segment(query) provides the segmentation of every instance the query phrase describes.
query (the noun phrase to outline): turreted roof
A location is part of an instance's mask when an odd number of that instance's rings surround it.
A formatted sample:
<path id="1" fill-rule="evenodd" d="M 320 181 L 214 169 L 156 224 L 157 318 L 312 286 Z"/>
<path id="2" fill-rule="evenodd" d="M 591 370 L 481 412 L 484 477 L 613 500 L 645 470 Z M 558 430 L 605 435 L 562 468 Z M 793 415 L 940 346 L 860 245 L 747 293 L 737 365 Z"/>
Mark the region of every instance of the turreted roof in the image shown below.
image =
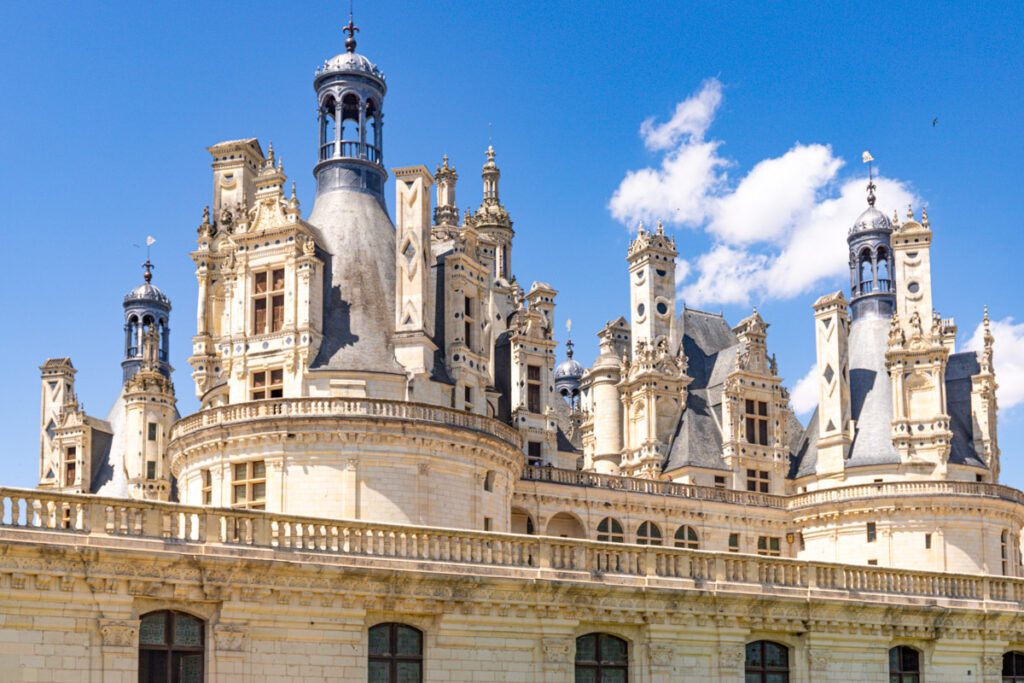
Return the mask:
<path id="1" fill-rule="evenodd" d="M 850 231 L 850 234 L 861 232 L 878 231 L 891 231 L 892 228 L 890 220 L 880 211 L 873 206 L 869 206 L 856 220 Z"/>
<path id="2" fill-rule="evenodd" d="M 170 310 L 171 305 L 170 299 L 157 287 L 151 283 L 151 270 L 153 266 L 147 257 L 146 263 L 142 265 L 145 269 L 145 282 L 131 290 L 124 298 L 124 305 L 127 306 L 139 302 L 151 302 Z"/>

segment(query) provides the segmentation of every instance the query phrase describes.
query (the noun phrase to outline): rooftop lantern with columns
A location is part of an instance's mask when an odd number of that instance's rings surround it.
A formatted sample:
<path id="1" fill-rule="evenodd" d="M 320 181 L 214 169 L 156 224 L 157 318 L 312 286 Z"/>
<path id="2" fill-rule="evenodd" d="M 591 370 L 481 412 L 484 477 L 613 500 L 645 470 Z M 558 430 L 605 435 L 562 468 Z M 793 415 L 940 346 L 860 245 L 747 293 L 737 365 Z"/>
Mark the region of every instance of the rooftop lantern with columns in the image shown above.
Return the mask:
<path id="1" fill-rule="evenodd" d="M 356 42 L 354 35 L 358 30 L 351 17 L 348 24 L 343 30 L 349 35 L 344 44 L 347 51 L 327 61 L 316 73 L 314 84 L 318 98 L 319 136 L 319 161 L 314 170 L 318 185 L 318 194 L 342 187 L 370 192 L 384 202 L 382 191 L 387 175 L 383 165 L 382 140 L 382 102 L 387 90 L 383 73 L 366 57 L 355 52 Z"/>
<path id="2" fill-rule="evenodd" d="M 153 265 L 148 259 L 143 265 L 145 271 L 144 278 L 145 282 L 134 289 L 125 296 L 123 304 L 125 311 L 125 341 L 124 358 L 122 362 L 123 374 L 123 382 L 127 382 L 140 368 L 143 362 L 143 338 L 152 327 L 158 331 L 159 343 L 157 354 L 158 371 L 165 376 L 170 378 L 171 368 L 169 361 L 169 315 L 171 308 L 170 300 L 161 290 L 151 283 Z"/>
<path id="3" fill-rule="evenodd" d="M 890 244 L 892 226 L 888 218 L 875 207 L 875 185 L 869 171 L 868 198 L 868 207 L 856 220 L 848 235 L 849 259 L 851 278 L 851 316 L 853 320 L 865 317 L 890 317 L 895 309 L 893 256 Z"/>

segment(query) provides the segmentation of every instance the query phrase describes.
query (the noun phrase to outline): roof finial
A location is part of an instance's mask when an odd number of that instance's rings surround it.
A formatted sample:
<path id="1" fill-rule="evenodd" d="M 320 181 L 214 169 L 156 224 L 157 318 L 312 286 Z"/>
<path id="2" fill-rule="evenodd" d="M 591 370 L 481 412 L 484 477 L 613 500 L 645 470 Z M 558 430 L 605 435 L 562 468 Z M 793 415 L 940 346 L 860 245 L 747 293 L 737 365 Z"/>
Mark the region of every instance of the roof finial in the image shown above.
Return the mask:
<path id="1" fill-rule="evenodd" d="M 151 274 L 151 270 L 155 267 L 150 261 L 150 260 L 147 254 L 147 260 L 142 266 L 145 270 L 144 277 L 146 284 L 150 283 L 152 275 Z"/>
<path id="2" fill-rule="evenodd" d="M 927 213 L 926 208 L 922 208 L 922 225 L 926 228 L 930 227 L 930 224 Z"/>
<path id="3" fill-rule="evenodd" d="M 872 163 L 874 160 L 869 151 L 864 151 L 862 154 L 862 162 L 869 164 L 869 183 L 867 187 L 868 192 L 868 196 L 867 198 L 869 206 L 874 207 L 875 203 L 875 191 L 876 187 L 873 181 L 873 168 Z"/>
<path id="4" fill-rule="evenodd" d="M 354 25 L 352 8 L 350 2 L 350 19 L 348 24 L 343 28 L 343 32 L 348 33 L 348 37 L 344 42 L 347 52 L 352 53 L 355 51 L 356 45 L 356 41 L 354 37 L 355 33 L 359 32 L 359 28 Z"/>

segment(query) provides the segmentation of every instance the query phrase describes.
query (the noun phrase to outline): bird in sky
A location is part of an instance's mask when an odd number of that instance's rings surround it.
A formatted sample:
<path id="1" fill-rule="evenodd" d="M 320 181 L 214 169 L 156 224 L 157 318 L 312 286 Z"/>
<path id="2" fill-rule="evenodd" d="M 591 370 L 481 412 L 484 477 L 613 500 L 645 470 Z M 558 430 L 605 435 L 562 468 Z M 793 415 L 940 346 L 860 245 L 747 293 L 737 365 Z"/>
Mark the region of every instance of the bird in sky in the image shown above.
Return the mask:
<path id="1" fill-rule="evenodd" d="M 935 127 L 937 123 L 938 119 L 937 117 L 935 118 L 934 118 L 932 122 L 932 126 Z"/>

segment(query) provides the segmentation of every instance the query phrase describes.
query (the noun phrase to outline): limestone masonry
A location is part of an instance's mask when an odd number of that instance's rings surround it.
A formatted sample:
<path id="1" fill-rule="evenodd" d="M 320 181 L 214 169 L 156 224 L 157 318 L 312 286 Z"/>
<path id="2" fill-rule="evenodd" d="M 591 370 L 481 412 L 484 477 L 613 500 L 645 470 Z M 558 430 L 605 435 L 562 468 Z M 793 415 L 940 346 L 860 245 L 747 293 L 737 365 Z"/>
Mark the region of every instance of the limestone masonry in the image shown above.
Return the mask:
<path id="1" fill-rule="evenodd" d="M 457 172 L 446 156 L 433 173 L 423 164 L 393 168 L 394 219 L 386 209 L 383 119 L 386 80 L 376 65 L 357 52 L 351 21 L 345 52 L 325 62 L 313 78 L 319 112 L 316 201 L 306 219 L 273 147 L 248 138 L 211 145 L 213 192 L 192 253 L 199 290 L 190 364 L 200 410 L 183 418 L 177 411 L 169 354 L 171 303 L 154 283 L 148 260 L 143 283 L 125 296 L 123 388 L 105 420 L 85 413 L 77 399 L 71 358 L 48 359 L 42 366 L 39 489 L 0 489 L 0 681 L 493 681 L 1024 682 L 1024 588 L 1020 551 L 1024 494 L 999 484 L 996 385 L 987 311 L 983 351 L 957 351 L 955 323 L 939 315 L 931 296 L 932 229 L 926 213 L 884 214 L 869 183 L 866 208 L 849 229 L 850 289 L 823 295 L 808 313 L 817 348 L 818 406 L 806 427 L 796 418 L 769 346 L 768 324 L 756 311 L 733 325 L 717 314 L 676 306 L 674 239 L 660 226 L 638 228 L 619 275 L 629 288 L 629 308 L 598 331 L 601 352 L 587 368 L 571 354 L 556 365 L 555 288 L 540 281 L 526 287 L 513 276 L 513 221 L 500 199 L 497 154 L 487 147 L 478 209 L 456 208 Z"/>

